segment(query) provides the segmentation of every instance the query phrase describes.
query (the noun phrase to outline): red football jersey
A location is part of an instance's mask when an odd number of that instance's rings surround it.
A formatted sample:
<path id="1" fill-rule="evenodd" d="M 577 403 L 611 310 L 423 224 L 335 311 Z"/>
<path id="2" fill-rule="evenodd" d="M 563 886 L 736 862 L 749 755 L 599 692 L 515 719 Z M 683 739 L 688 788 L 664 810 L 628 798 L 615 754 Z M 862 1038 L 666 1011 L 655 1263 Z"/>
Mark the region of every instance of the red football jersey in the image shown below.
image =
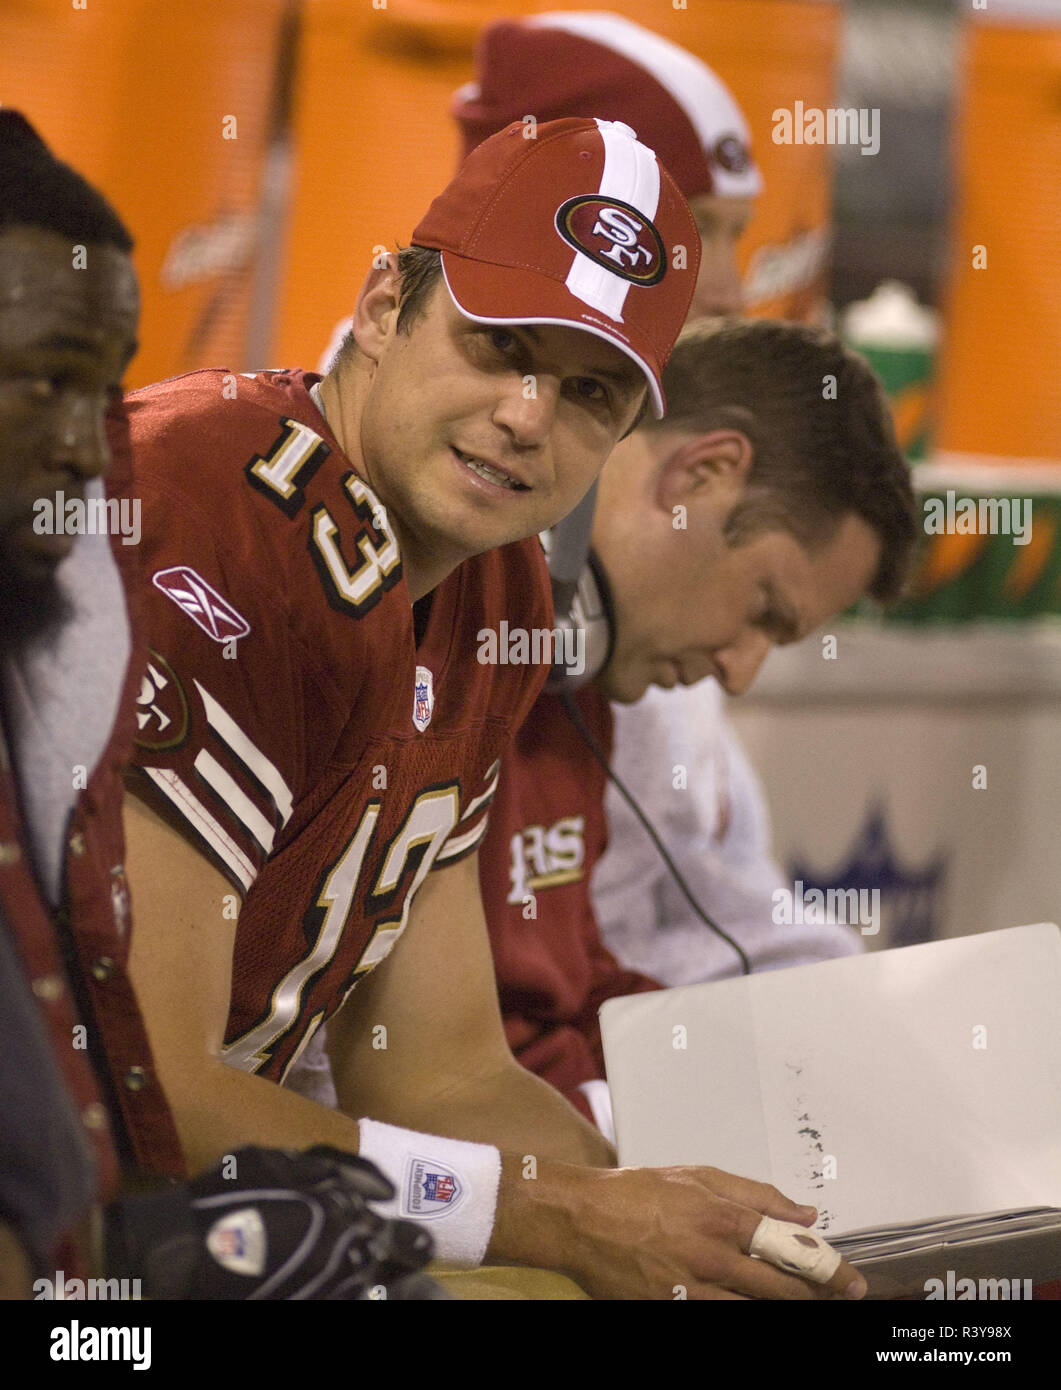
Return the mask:
<path id="1" fill-rule="evenodd" d="M 480 857 L 480 876 L 506 1033 L 511 1049 L 522 1064 L 552 1084 L 591 1119 L 593 1115 L 578 1087 L 584 1082 L 605 1076 L 597 1013 L 605 998 L 659 988 L 657 983 L 620 965 L 602 943 L 589 891 L 591 871 L 607 846 L 604 807 L 605 775 L 556 696 L 542 694 L 502 760 L 500 783 Z M 588 728 L 607 756 L 611 752 L 612 724 L 608 700 L 592 682 L 577 693 L 576 702 Z"/>
<path id="2" fill-rule="evenodd" d="M 136 392 L 128 398 L 128 441 L 135 469 L 131 494 L 143 503 L 142 566 L 152 659 L 140 700 L 136 787 L 220 867 L 244 898 L 237 929 L 225 1059 L 247 1070 L 281 1080 L 318 1023 L 337 1009 L 359 976 L 385 958 L 406 925 L 413 896 L 432 866 L 447 867 L 479 846 L 503 749 L 546 675 L 543 667 L 479 664 L 477 632 L 500 624 L 548 627 L 550 606 L 544 558 L 536 537 L 466 561 L 434 590 L 424 635 L 418 646 L 399 551 L 384 508 L 342 452 L 310 391 L 317 378 L 300 372 L 266 372 L 253 377 L 203 370 Z"/>

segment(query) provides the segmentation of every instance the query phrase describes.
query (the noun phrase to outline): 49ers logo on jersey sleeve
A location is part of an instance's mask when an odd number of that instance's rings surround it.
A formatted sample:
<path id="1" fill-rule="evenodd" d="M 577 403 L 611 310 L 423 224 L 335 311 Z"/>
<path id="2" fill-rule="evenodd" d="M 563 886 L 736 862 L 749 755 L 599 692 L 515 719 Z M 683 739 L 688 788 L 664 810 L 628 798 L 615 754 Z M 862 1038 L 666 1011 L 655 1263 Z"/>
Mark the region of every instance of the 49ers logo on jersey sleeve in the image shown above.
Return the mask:
<path id="1" fill-rule="evenodd" d="M 136 700 L 137 708 L 136 714 L 137 732 L 134 741 L 138 747 L 154 751 L 169 750 L 180 746 L 187 736 L 189 728 L 188 700 L 181 682 L 165 658 L 152 649 L 149 653 L 147 665 Z"/>
<path id="2" fill-rule="evenodd" d="M 635 208 L 619 200 L 594 194 L 576 196 L 562 204 L 555 214 L 555 224 L 561 236 L 571 245 L 612 272 L 637 285 L 650 286 L 660 282 L 666 270 L 666 254 L 661 237 L 653 223 Z"/>

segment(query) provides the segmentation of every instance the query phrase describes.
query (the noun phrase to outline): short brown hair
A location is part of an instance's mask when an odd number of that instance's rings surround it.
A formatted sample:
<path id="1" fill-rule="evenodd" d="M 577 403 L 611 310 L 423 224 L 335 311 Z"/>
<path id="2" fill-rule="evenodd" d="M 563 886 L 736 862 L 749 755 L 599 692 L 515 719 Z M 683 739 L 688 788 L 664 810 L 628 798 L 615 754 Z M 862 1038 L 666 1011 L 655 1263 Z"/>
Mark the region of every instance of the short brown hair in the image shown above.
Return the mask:
<path id="1" fill-rule="evenodd" d="M 882 554 L 868 593 L 882 603 L 893 603 L 901 594 L 910 566 L 917 534 L 916 512 L 908 465 L 896 441 L 889 403 L 878 379 L 865 360 L 830 333 L 806 325 L 770 320 L 706 319 L 685 328 L 662 375 L 668 410 L 664 420 L 645 419 L 642 429 L 740 429 L 752 442 L 754 457 L 744 495 L 727 518 L 725 534 L 730 545 L 738 545 L 767 529 L 788 529 L 810 552 L 830 539 L 849 512 L 862 518 L 878 535 Z"/>
<path id="2" fill-rule="evenodd" d="M 441 253 L 435 249 L 411 246 L 398 249 L 397 257 L 400 286 L 399 314 L 397 324 L 397 331 L 407 333 L 412 324 L 423 312 L 435 286 L 442 276 Z"/>

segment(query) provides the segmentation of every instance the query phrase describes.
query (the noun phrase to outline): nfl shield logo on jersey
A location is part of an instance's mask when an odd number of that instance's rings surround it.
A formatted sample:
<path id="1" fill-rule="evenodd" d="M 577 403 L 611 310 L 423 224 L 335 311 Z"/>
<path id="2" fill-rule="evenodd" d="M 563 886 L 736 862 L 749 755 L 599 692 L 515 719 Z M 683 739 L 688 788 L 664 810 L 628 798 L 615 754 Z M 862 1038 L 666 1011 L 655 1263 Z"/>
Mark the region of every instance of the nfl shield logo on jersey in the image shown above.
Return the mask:
<path id="1" fill-rule="evenodd" d="M 434 697 L 432 672 L 424 666 L 417 666 L 415 675 L 413 721 L 416 728 L 423 733 L 430 722 L 433 713 Z"/>

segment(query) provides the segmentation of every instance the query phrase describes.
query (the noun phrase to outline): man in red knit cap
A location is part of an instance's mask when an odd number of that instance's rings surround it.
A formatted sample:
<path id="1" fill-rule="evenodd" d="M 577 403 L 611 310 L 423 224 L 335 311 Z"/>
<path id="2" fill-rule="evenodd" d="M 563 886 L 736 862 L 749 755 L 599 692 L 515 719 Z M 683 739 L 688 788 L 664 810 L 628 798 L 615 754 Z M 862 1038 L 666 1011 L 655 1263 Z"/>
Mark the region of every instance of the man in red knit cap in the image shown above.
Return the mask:
<path id="1" fill-rule="evenodd" d="M 762 178 L 750 152 L 750 134 L 743 114 L 726 85 L 699 58 L 628 19 L 605 12 L 556 12 L 489 26 L 481 36 L 476 55 L 477 79 L 456 92 L 451 110 L 464 136 L 464 157 L 484 139 L 511 122 L 532 116 L 538 123 L 574 113 L 630 122 L 670 171 L 688 201 L 701 235 L 701 264 L 689 318 L 736 312 L 742 304 L 734 251 L 762 188 Z"/>

